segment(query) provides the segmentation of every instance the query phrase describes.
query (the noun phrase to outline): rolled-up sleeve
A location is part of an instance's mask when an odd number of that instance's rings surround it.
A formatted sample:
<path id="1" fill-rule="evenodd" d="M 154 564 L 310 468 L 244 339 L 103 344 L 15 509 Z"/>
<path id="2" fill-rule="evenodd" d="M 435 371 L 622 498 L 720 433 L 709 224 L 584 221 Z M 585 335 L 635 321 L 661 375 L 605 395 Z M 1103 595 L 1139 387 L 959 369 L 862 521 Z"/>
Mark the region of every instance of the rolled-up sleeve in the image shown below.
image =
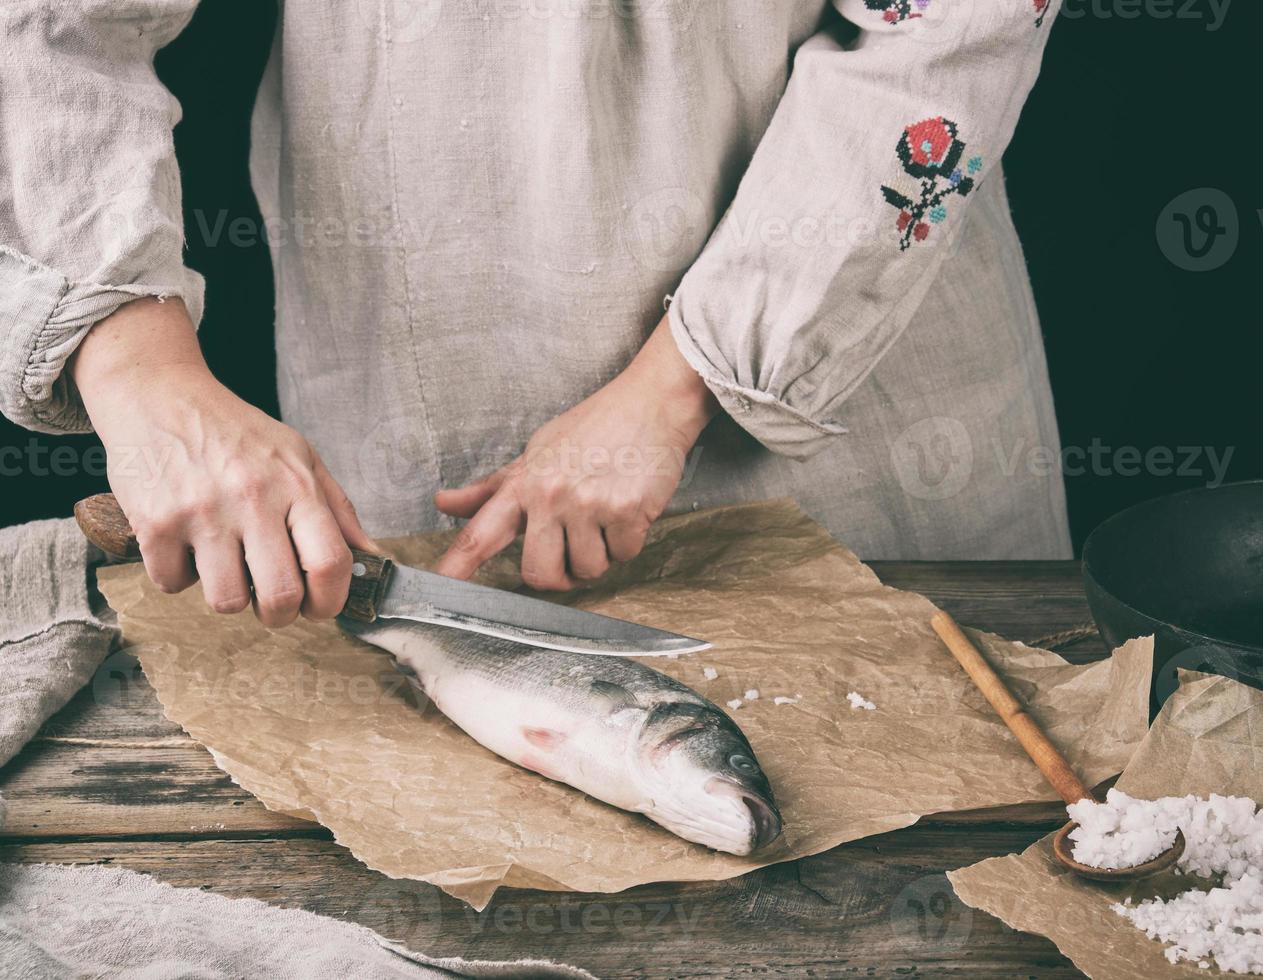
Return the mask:
<path id="1" fill-rule="evenodd" d="M 668 318 L 677 345 L 733 418 L 770 449 L 795 458 L 808 457 L 848 430 L 844 401 L 865 378 L 924 302 L 978 186 L 998 166 L 1039 69 L 1043 48 L 1060 0 L 834 0 L 843 22 L 811 38 L 796 53 L 789 83 L 728 210 L 674 295 Z"/>
<path id="2" fill-rule="evenodd" d="M 139 296 L 180 297 L 198 323 L 204 298 L 202 278 L 184 266 L 180 184 L 171 132 L 180 115 L 179 105 L 153 73 L 154 53 L 184 29 L 197 0 L 8 0 L 0 6 L 0 61 L 5 67 L 0 104 L 0 411 L 18 425 L 49 432 L 87 431 L 91 426 L 64 369 L 67 361 L 93 324 Z"/>

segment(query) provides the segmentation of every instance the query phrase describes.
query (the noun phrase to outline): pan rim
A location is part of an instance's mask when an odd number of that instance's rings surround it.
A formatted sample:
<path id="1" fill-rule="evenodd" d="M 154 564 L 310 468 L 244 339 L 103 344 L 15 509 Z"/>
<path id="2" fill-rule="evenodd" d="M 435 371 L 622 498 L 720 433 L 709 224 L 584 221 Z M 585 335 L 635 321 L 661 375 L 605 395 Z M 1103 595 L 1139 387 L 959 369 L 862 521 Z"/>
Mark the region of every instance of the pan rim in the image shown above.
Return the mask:
<path id="1" fill-rule="evenodd" d="M 1137 607 L 1130 601 L 1121 597 L 1115 589 L 1106 586 L 1100 574 L 1099 563 L 1093 562 L 1093 551 L 1100 549 L 1101 532 L 1120 521 L 1159 503 L 1193 495 L 1206 495 L 1220 491 L 1253 487 L 1263 490 L 1263 478 L 1221 484 L 1215 487 L 1196 487 L 1146 499 L 1121 510 L 1102 521 L 1090 532 L 1084 542 L 1081 563 L 1084 576 L 1101 592 L 1130 612 L 1178 634 L 1192 643 L 1216 645 L 1263 656 L 1263 645 L 1215 636 L 1180 624 Z"/>

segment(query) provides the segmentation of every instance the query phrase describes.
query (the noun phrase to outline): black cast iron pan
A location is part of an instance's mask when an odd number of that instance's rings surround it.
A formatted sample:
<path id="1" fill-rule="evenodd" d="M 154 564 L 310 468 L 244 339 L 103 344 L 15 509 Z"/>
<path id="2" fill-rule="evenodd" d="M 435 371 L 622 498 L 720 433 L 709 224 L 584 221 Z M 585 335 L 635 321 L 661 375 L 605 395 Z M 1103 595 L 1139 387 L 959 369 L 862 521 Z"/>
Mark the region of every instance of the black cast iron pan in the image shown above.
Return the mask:
<path id="1" fill-rule="evenodd" d="M 1263 690 L 1263 480 L 1192 490 L 1141 503 L 1106 520 L 1086 540 L 1083 555 L 1085 586 L 1091 611 L 1104 640 L 1111 649 L 1136 636 L 1155 635 L 1155 657 L 1151 704 L 1151 717 L 1178 685 L 1176 671 L 1181 668 L 1226 675 Z"/>

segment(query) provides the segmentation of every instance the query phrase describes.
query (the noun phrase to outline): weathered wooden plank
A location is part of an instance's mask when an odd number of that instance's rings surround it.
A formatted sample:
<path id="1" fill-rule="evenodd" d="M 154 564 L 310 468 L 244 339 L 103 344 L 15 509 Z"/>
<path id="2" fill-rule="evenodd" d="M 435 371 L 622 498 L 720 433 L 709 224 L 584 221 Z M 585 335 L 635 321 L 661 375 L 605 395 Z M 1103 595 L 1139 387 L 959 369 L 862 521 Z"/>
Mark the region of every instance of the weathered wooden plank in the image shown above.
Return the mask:
<path id="1" fill-rule="evenodd" d="M 875 837 L 796 864 L 773 867 L 736 880 L 688 885 L 656 884 L 602 896 L 503 889 L 481 914 L 423 883 L 391 880 L 366 869 L 330 841 L 94 842 L 0 846 L 0 860 L 109 863 L 148 873 L 175 885 L 206 888 L 232 897 L 249 897 L 356 921 L 428 954 L 489 958 L 542 955 L 584 966 L 603 977 L 676 978 L 769 976 L 952 976 L 988 978 L 1035 976 L 1048 980 L 1081 976 L 1046 940 L 1011 931 L 990 916 L 970 910 L 956 900 L 942 871 L 1029 845 L 1037 833 L 1019 830 L 959 832 L 915 830 Z"/>
<path id="2" fill-rule="evenodd" d="M 1045 636 L 1092 623 L 1083 590 L 1080 564 L 1075 561 L 1052 561 L 1044 562 L 873 562 L 873 569 L 885 584 L 925 595 L 965 625 L 991 631 L 1014 640 L 1031 643 Z M 1109 654 L 1099 636 L 1093 635 L 1060 652 L 1073 662 L 1087 662 Z"/>
<path id="3" fill-rule="evenodd" d="M 224 836 L 231 834 L 312 830 L 314 825 L 269 811 L 215 766 L 208 752 L 186 737 L 183 744 L 162 747 L 106 746 L 47 742 L 30 745 L 0 773 L 0 792 L 8 805 L 8 818 L 0 834 L 0 839 L 95 836 L 103 837 L 198 834 Z"/>
<path id="4" fill-rule="evenodd" d="M 0 832 L 0 840 L 80 837 L 195 836 L 272 835 L 280 832 L 321 831 L 312 824 L 269 811 L 219 769 L 205 749 L 189 739 L 171 744 L 139 741 L 96 744 L 47 740 L 28 746 L 0 775 L 0 791 L 8 806 L 8 820 Z M 1064 809 L 1056 803 L 1033 803 L 929 816 L 921 823 L 934 827 L 974 827 L 1053 828 L 1065 819 Z"/>
<path id="5" fill-rule="evenodd" d="M 1081 564 L 1076 560 L 1048 561 L 876 561 L 868 563 L 885 584 L 924 593 L 932 598 L 954 599 L 985 598 L 999 596 L 1042 596 L 1052 599 L 1077 602 L 1086 610 L 1081 575 Z"/>

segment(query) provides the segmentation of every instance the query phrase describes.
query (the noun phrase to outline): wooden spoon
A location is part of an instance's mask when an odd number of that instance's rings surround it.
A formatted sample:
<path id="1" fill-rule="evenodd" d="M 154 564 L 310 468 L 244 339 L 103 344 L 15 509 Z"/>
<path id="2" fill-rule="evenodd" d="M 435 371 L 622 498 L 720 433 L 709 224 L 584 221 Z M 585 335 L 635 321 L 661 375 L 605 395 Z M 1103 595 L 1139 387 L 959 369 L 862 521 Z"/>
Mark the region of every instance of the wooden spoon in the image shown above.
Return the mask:
<path id="1" fill-rule="evenodd" d="M 931 618 L 932 627 L 984 696 L 1013 733 L 1032 760 L 1067 804 L 1074 804 L 1086 799 L 1094 799 L 1062 754 L 1055 747 L 950 615 L 940 611 Z M 1152 875 L 1171 868 L 1183 853 L 1186 844 L 1182 831 L 1178 832 L 1172 846 L 1149 861 L 1128 868 L 1110 869 L 1093 867 L 1074 861 L 1069 833 L 1078 825 L 1071 821 L 1056 832 L 1053 839 L 1053 853 L 1059 863 L 1085 878 L 1107 882 L 1129 881 Z"/>

